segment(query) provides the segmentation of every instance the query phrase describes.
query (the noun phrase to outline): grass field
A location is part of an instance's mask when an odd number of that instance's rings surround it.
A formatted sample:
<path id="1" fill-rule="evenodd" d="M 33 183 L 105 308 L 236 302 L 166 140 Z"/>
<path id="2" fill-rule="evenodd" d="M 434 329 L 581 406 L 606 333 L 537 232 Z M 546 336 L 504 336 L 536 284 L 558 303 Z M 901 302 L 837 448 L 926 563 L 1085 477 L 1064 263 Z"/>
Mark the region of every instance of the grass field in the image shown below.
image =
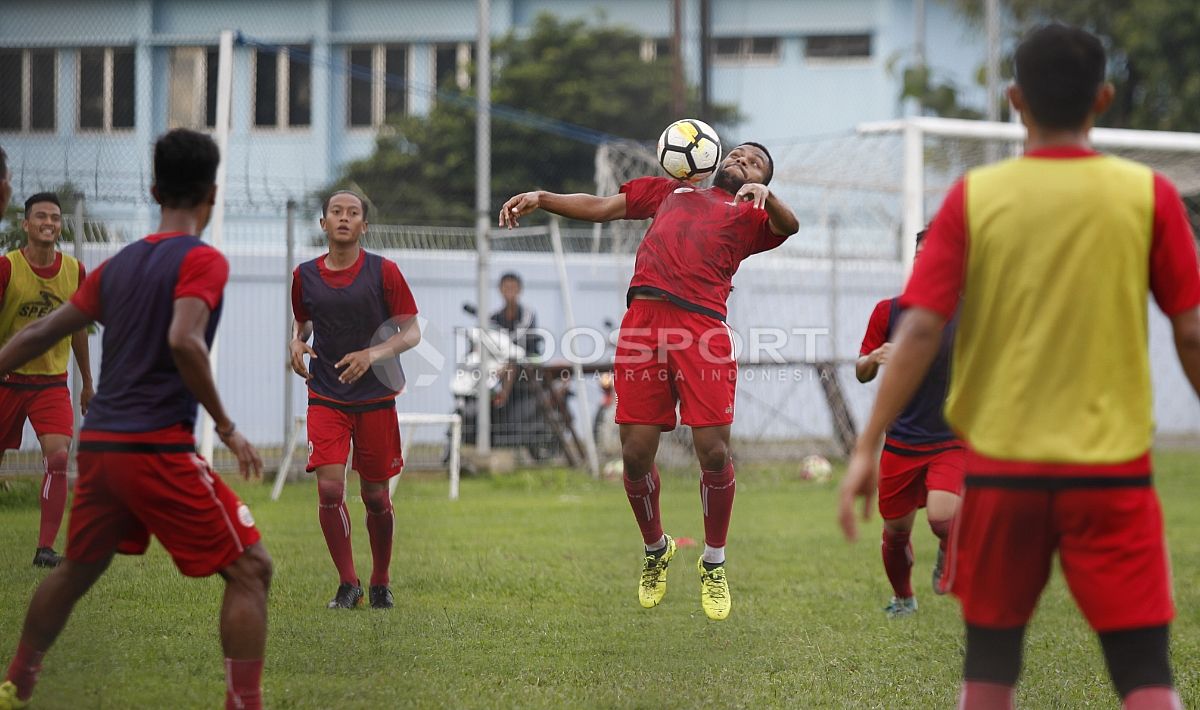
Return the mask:
<path id="1" fill-rule="evenodd" d="M 800 483 L 788 470 L 741 469 L 728 559 L 734 611 L 726 622 L 709 622 L 700 610 L 695 562 L 699 547 L 682 548 L 671 569 L 669 593 L 660 607 L 644 611 L 635 600 L 641 542 L 619 482 L 592 482 L 573 472 L 547 471 L 464 481 L 460 502 L 447 501 L 445 480 L 403 480 L 396 496 L 395 610 L 335 612 L 323 608 L 337 584 L 316 520 L 314 484 L 290 485 L 279 503 L 269 502 L 267 485 L 237 485 L 258 520 L 276 564 L 264 697 L 269 708 L 445 708 L 953 707 L 961 661 L 961 629 L 956 602 L 927 591 L 934 539 L 922 525 L 915 536 L 919 614 L 890 621 L 880 611 L 890 593 L 879 560 L 877 515 L 857 546 L 843 543 L 834 522 L 835 487 Z M 77 611 L 47 661 L 35 699 L 37 708 L 214 708 L 223 702 L 223 672 L 215 624 L 222 582 L 183 579 L 159 546 L 142 558 L 119 558 Z M 1029 633 L 1019 704 L 1029 708 L 1117 707 L 1096 643 L 1057 577 L 1047 592 Z M 1174 629 L 1173 658 L 1185 705 L 1200 706 L 1200 453 L 1163 453 L 1157 459 L 1159 491 L 1165 505 L 1179 611 Z M 29 566 L 38 519 L 33 485 L 0 495 L 0 660 L 6 667 L 30 593 L 45 573 Z M 695 475 L 664 474 L 662 507 L 668 533 L 703 540 Z M 364 577 L 370 560 L 360 502 L 351 500 L 357 559 Z"/>

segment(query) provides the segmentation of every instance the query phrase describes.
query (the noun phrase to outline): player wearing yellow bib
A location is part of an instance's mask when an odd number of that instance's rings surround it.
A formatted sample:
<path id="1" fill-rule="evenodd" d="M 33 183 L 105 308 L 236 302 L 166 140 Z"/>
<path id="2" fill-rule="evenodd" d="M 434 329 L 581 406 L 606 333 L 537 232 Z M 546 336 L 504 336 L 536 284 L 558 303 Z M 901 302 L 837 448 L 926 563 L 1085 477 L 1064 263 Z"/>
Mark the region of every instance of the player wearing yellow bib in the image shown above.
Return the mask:
<path id="1" fill-rule="evenodd" d="M 69 349 L 73 350 L 82 376 L 81 409 L 86 412 L 93 390 L 86 330 L 82 330 L 58 343 L 45 353 L 0 380 L 0 461 L 5 450 L 20 447 L 25 420 L 29 419 L 39 440 L 44 458 L 45 474 L 41 488 L 41 520 L 37 548 L 33 561 L 34 566 L 55 567 L 62 561 L 52 547 L 61 524 L 66 503 L 68 450 L 73 433 L 73 410 L 67 383 Z M 29 324 L 45 316 L 70 299 L 86 278 L 84 267 L 72 257 L 58 251 L 56 247 L 62 228 L 61 204 L 52 192 L 32 195 L 25 203 L 25 218 L 21 224 L 28 240 L 23 247 L 0 257 L 0 346 Z"/>

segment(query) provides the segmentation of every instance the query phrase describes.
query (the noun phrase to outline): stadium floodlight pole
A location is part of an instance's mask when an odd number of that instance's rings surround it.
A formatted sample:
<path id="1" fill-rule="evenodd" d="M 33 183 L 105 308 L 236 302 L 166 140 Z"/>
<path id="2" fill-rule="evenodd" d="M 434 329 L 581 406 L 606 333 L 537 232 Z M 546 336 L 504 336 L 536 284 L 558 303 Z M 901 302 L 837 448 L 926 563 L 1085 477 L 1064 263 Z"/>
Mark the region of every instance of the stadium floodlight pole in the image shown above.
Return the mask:
<path id="1" fill-rule="evenodd" d="M 215 139 L 220 155 L 216 176 L 217 191 L 210 224 L 210 241 L 215 248 L 220 249 L 223 241 L 223 230 L 225 218 L 226 183 L 231 106 L 232 82 L 232 69 L 234 34 L 232 30 L 223 30 L 220 35 L 218 57 L 217 92 Z M 203 411 L 200 421 L 200 453 L 207 460 L 211 462 L 214 442 L 213 421 L 207 411 Z M 214 382 L 217 376 L 218 348 L 219 340 L 215 335 L 209 354 L 210 366 Z"/>
<path id="2" fill-rule="evenodd" d="M 480 377 L 477 385 L 476 430 L 476 453 L 483 455 L 490 455 L 491 407 L 491 396 L 488 373 L 488 315 L 489 275 L 490 177 L 491 138 L 490 125 L 490 0 L 478 0 L 478 25 L 476 57 L 476 221 L 478 316 L 480 363 Z"/>

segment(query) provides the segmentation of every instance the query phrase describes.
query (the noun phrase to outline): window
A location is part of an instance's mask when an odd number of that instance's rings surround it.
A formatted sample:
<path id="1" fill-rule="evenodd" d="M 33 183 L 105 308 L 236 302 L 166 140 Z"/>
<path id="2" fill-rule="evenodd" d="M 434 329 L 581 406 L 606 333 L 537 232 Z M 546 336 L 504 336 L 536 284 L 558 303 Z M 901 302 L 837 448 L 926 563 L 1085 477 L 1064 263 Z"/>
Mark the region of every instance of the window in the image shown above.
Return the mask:
<path id="1" fill-rule="evenodd" d="M 732 62 L 760 62 L 775 61 L 780 58 L 780 37 L 759 37 L 716 37 L 713 44 L 714 57 L 718 60 Z"/>
<path id="2" fill-rule="evenodd" d="M 355 127 L 377 127 L 385 124 L 394 118 L 405 114 L 407 109 L 407 90 L 408 47 L 403 45 L 373 45 L 348 48 L 348 125 Z"/>
<path id="3" fill-rule="evenodd" d="M 471 84 L 470 66 L 473 59 L 473 44 L 465 43 L 441 44 L 435 45 L 435 83 L 437 88 L 464 91 L 470 88 Z"/>
<path id="4" fill-rule="evenodd" d="M 642 61 L 648 63 L 655 61 L 657 59 L 667 59 L 672 56 L 671 47 L 672 42 L 670 38 L 646 38 L 642 40 L 639 56 Z"/>
<path id="5" fill-rule="evenodd" d="M 215 126 L 217 88 L 218 50 L 214 47 L 178 47 L 171 50 L 168 68 L 169 95 L 168 102 L 168 127 L 211 128 Z"/>
<path id="6" fill-rule="evenodd" d="M 312 47 L 294 45 L 285 47 L 257 49 L 255 53 L 254 80 L 254 126 L 270 128 L 306 127 L 311 124 L 312 87 L 310 56 Z"/>
<path id="7" fill-rule="evenodd" d="M 0 111 L 0 131 L 27 132 L 55 131 L 56 82 L 57 72 L 55 50 L 12 49 L 0 51 Z"/>
<path id="8" fill-rule="evenodd" d="M 805 57 L 811 59 L 837 59 L 870 58 L 872 48 L 872 37 L 868 33 L 858 35 L 819 35 L 806 37 L 805 46 Z"/>
<path id="9" fill-rule="evenodd" d="M 109 48 L 85 48 L 80 51 L 78 121 L 79 129 L 108 131 L 133 128 L 135 123 L 135 110 L 136 60 L 133 48 L 125 47 Z"/>

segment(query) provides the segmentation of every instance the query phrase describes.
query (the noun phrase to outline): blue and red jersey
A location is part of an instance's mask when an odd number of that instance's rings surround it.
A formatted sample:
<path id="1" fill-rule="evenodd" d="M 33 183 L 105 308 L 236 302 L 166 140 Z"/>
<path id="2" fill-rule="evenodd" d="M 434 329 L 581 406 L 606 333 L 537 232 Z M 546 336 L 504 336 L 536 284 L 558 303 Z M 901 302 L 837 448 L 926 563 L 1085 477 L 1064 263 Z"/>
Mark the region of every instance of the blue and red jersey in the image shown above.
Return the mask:
<path id="1" fill-rule="evenodd" d="M 210 346 L 220 318 L 223 292 L 229 273 L 228 263 L 222 254 L 193 235 L 178 233 L 153 234 L 122 249 L 118 254 L 98 266 L 70 301 L 95 322 L 104 325 L 100 383 L 83 423 L 84 436 L 92 440 L 105 431 L 126 434 L 121 439 L 156 440 L 163 429 L 178 432 L 189 440 L 199 406 L 178 372 L 167 339 L 177 298 L 199 297 L 211 311 L 204 338 Z"/>
<path id="2" fill-rule="evenodd" d="M 917 453 L 926 453 L 931 448 L 942 448 L 944 444 L 962 445 L 945 420 L 943 409 L 949 385 L 952 350 L 957 319 L 947 321 L 938 353 L 928 372 L 906 407 L 888 429 L 886 443 L 894 449 L 911 450 Z M 860 350 L 860 355 L 867 355 L 892 339 L 903 309 L 897 297 L 880 301 L 873 310 Z"/>
<path id="3" fill-rule="evenodd" d="M 384 383 L 370 371 L 351 384 L 338 381 L 339 369 L 334 366 L 347 354 L 369 348 L 395 334 L 398 326 L 415 316 L 418 311 L 410 289 L 395 263 L 378 255 L 360 249 L 358 259 L 349 269 L 329 270 L 323 255 L 298 266 L 293 273 L 292 302 L 294 317 L 299 322 L 311 321 L 313 325 L 313 348 L 317 355 L 308 365 L 313 376 L 309 383 L 310 397 L 340 403 L 363 403 L 391 400 L 402 389 L 403 375 L 396 362 L 399 382 Z"/>
<path id="4" fill-rule="evenodd" d="M 742 261 L 751 255 L 779 247 L 788 238 L 773 233 L 766 209 L 756 209 L 748 201 L 735 201 L 734 195 L 718 187 L 700 188 L 666 177 L 642 177 L 626 183 L 619 189 L 626 197 L 626 219 L 654 218 L 637 251 L 634 275 L 630 283 L 629 298 L 640 292 L 661 296 L 687 310 L 702 313 L 724 321 L 727 313 L 726 301 L 732 289 L 732 279 Z"/>

